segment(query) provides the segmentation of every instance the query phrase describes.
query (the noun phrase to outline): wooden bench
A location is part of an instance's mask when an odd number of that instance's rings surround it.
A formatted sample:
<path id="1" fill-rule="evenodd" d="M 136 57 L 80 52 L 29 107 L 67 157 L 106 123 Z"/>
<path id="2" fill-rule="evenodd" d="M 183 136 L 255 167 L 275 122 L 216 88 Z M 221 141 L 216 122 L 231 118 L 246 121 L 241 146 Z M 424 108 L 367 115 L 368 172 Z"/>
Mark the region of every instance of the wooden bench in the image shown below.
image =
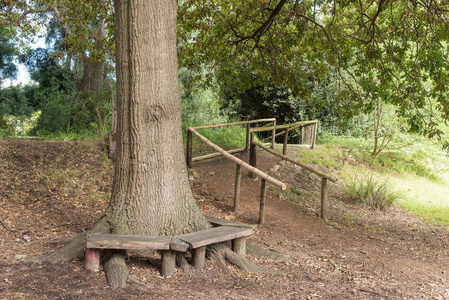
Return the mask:
<path id="1" fill-rule="evenodd" d="M 101 249 L 115 249 L 136 250 L 149 249 L 161 251 L 162 261 L 160 272 L 162 276 L 167 277 L 172 275 L 175 273 L 176 251 L 181 252 L 186 252 L 189 247 L 189 245 L 173 237 L 161 236 L 155 237 L 151 236 L 129 235 L 107 234 L 95 234 L 88 238 L 86 245 L 85 262 L 85 266 L 88 271 L 99 272 L 100 256 Z"/>
<path id="2" fill-rule="evenodd" d="M 252 229 L 253 227 L 252 225 L 248 224 L 244 224 L 232 221 L 222 219 L 214 217 L 206 216 L 205 215 L 206 220 L 215 227 L 220 226 L 226 226 L 244 228 L 248 228 Z"/>
<path id="3" fill-rule="evenodd" d="M 200 269 L 204 267 L 205 260 L 206 246 L 231 240 L 233 251 L 241 255 L 246 255 L 246 237 L 252 234 L 253 230 L 249 228 L 234 227 L 228 226 L 221 226 L 209 229 L 178 236 L 176 238 L 188 244 L 192 252 L 192 265 L 197 268 Z"/>
<path id="4" fill-rule="evenodd" d="M 101 249 L 146 250 L 148 249 L 161 251 L 162 261 L 160 273 L 165 277 L 171 276 L 175 272 L 176 256 L 176 252 L 185 252 L 190 248 L 192 251 L 192 265 L 199 269 L 204 267 L 205 259 L 206 246 L 227 241 L 232 241 L 232 250 L 241 255 L 246 255 L 246 237 L 253 233 L 252 227 L 253 226 L 211 217 L 205 217 L 209 222 L 216 227 L 175 237 L 159 236 L 126 235 L 110 234 L 95 234 L 88 238 L 86 243 L 85 264 L 85 268 L 90 271 L 97 272 L 99 271 Z"/>

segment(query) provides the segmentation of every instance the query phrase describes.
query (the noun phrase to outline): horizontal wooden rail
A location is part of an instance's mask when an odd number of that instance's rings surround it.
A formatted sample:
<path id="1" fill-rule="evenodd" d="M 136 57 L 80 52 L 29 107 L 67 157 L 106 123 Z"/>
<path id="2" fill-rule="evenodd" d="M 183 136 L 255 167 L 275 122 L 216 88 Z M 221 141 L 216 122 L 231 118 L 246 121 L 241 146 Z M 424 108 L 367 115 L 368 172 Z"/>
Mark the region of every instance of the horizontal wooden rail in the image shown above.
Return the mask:
<path id="1" fill-rule="evenodd" d="M 255 145 L 265 150 L 270 153 L 283 159 L 299 166 L 323 178 L 325 178 L 333 182 L 337 182 L 339 180 L 338 179 L 334 177 L 320 171 L 305 164 L 295 160 L 289 157 L 275 151 L 268 147 L 256 142 L 253 142 Z"/>
<path id="2" fill-rule="evenodd" d="M 273 126 L 265 127 L 261 127 L 251 128 L 250 132 L 259 132 L 275 130 L 280 129 L 293 128 L 295 129 L 299 127 L 309 125 L 318 123 L 317 119 L 312 121 L 304 121 L 288 124 Z"/>
<path id="3" fill-rule="evenodd" d="M 221 156 L 222 154 L 218 152 L 214 152 L 216 153 L 213 153 L 205 155 L 192 158 L 192 162 L 199 161 L 216 157 Z M 227 151 L 228 153 L 232 154 L 237 153 L 244 152 L 246 148 L 237 148 L 239 149 L 235 149 Z"/>
<path id="4" fill-rule="evenodd" d="M 188 130 L 192 132 L 195 135 L 201 140 L 216 151 L 220 153 L 225 157 L 246 169 L 265 180 L 276 186 L 281 188 L 283 191 L 287 188 L 286 184 L 272 177 L 256 168 L 241 160 L 226 151 L 213 143 L 200 134 L 193 128 L 189 126 Z"/>
<path id="5" fill-rule="evenodd" d="M 277 120 L 274 118 L 268 118 L 266 119 L 262 119 L 246 121 L 242 121 L 230 123 L 217 124 L 213 125 L 207 125 L 203 126 L 191 127 L 193 129 L 199 129 L 214 128 L 227 126 L 238 125 L 250 124 L 262 122 L 272 122 Z"/>

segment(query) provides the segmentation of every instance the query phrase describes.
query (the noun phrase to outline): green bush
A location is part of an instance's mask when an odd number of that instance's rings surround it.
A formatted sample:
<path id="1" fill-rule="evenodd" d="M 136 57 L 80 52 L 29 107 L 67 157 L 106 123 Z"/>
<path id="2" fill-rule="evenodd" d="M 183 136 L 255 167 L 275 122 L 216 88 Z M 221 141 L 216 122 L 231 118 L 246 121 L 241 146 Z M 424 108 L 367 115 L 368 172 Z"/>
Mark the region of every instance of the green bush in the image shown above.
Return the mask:
<path id="1" fill-rule="evenodd" d="M 32 131 L 32 133 L 43 135 L 42 134 L 54 133 L 61 131 L 66 131 L 70 126 L 72 109 L 71 104 L 73 95 L 68 94 L 65 92 L 51 88 L 37 93 L 37 97 L 40 98 L 40 107 L 41 113 L 36 126 Z"/>
<path id="2" fill-rule="evenodd" d="M 351 178 L 349 183 L 344 185 L 344 191 L 347 198 L 350 202 L 355 203 L 360 203 L 370 208 L 384 210 L 394 202 L 402 197 L 400 193 L 392 190 L 385 180 L 376 179 L 372 175 L 366 178 Z"/>

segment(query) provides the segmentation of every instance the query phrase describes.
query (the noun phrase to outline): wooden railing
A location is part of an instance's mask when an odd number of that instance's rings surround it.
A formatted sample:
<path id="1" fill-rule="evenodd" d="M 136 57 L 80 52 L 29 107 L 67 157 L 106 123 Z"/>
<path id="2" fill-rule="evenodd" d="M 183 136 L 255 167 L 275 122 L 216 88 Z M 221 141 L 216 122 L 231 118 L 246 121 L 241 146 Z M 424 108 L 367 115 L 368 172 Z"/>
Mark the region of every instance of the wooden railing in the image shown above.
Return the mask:
<path id="1" fill-rule="evenodd" d="M 265 119 L 261 119 L 248 121 L 244 121 L 229 123 L 211 125 L 192 127 L 187 128 L 187 145 L 186 158 L 187 166 L 191 169 L 193 161 L 198 161 L 215 157 L 222 155 L 220 152 L 218 152 L 201 156 L 195 157 L 192 156 L 193 146 L 192 135 L 192 131 L 189 129 L 195 129 L 193 130 L 202 129 L 213 128 L 238 125 L 246 125 L 246 135 L 245 148 L 240 148 L 227 151 L 229 153 L 234 153 L 245 152 L 249 150 L 250 140 L 250 136 L 251 124 L 268 122 L 272 122 L 274 127 L 276 124 L 276 118 L 269 118 Z M 271 145 L 274 149 L 275 130 L 272 130 L 272 138 Z M 262 128 L 268 128 L 266 127 L 259 127 Z"/>
<path id="2" fill-rule="evenodd" d="M 234 156 L 227 151 L 223 149 L 216 145 L 200 134 L 193 128 L 189 127 L 187 131 L 196 136 L 210 147 L 228 159 L 236 163 L 235 181 L 234 204 L 233 211 L 237 213 L 240 201 L 240 197 L 241 167 L 242 167 L 248 170 L 253 174 L 258 175 L 261 179 L 260 206 L 259 213 L 259 224 L 263 224 L 265 216 L 265 195 L 266 181 L 284 190 L 288 187 L 286 184 L 272 177 L 253 166 L 245 162 Z"/>
<path id="3" fill-rule="evenodd" d="M 302 144 L 306 144 L 313 149 L 315 148 L 317 125 L 318 121 L 305 121 L 289 124 L 276 126 L 276 118 L 247 121 L 194 127 L 187 128 L 187 146 L 186 159 L 188 168 L 192 168 L 192 162 L 206 159 L 222 155 L 228 159 L 236 163 L 235 181 L 234 202 L 233 212 L 237 212 L 239 206 L 240 194 L 241 167 L 248 169 L 250 177 L 255 175 L 261 177 L 259 220 L 259 224 L 263 224 L 265 217 L 265 199 L 266 181 L 285 190 L 287 185 L 256 168 L 256 146 L 284 159 L 300 166 L 322 177 L 321 213 L 321 217 L 327 221 L 327 179 L 336 182 L 335 178 L 311 167 L 296 161 L 286 156 L 288 135 L 292 131 L 302 127 Z M 245 148 L 234 149 L 226 151 L 213 143 L 196 131 L 196 129 L 200 129 L 213 128 L 236 125 L 243 125 L 247 125 Z M 192 138 L 194 134 L 196 136 L 217 152 L 197 157 L 193 157 L 192 153 L 193 147 Z M 271 131 L 271 149 L 259 143 L 254 142 L 254 133 Z M 275 137 L 284 135 L 283 155 L 274 151 L 275 141 Z M 250 153 L 249 164 L 232 155 L 234 153 L 249 151 Z M 251 124 L 262 122 L 273 122 L 273 126 L 268 126 L 251 128 Z M 286 129 L 283 131 L 276 134 L 278 129 Z"/>
<path id="4" fill-rule="evenodd" d="M 301 144 L 307 144 L 311 149 L 315 149 L 316 137 L 318 120 L 313 120 L 311 121 L 303 121 L 289 124 L 269 126 L 268 127 L 250 128 L 250 134 L 257 133 L 255 132 L 274 131 L 273 135 L 276 137 L 279 136 L 284 135 L 283 150 L 283 154 L 286 155 L 287 151 L 287 144 L 289 133 L 299 128 L 302 128 L 301 140 Z M 279 129 L 285 129 L 285 130 L 276 134 L 275 131 Z M 271 148 L 274 149 L 274 142 Z"/>
<path id="5" fill-rule="evenodd" d="M 259 143 L 252 141 L 251 145 L 250 154 L 250 164 L 256 168 L 256 146 L 261 148 L 270 153 L 285 160 L 290 162 L 319 176 L 322 178 L 321 199 L 321 218 L 327 222 L 327 210 L 328 206 L 327 199 L 327 181 L 329 180 L 336 183 L 338 179 L 332 176 L 322 172 L 312 167 L 291 158 Z"/>

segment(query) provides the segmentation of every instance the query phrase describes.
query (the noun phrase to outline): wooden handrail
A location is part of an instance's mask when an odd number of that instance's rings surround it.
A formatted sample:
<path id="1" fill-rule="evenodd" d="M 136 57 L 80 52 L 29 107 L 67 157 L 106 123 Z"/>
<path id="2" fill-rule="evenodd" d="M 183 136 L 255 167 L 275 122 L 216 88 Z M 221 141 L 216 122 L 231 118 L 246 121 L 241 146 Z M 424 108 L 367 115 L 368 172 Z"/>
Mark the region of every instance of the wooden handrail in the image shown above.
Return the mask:
<path id="1" fill-rule="evenodd" d="M 254 167 L 236 157 L 229 153 L 225 150 L 216 145 L 200 134 L 193 128 L 189 126 L 188 130 L 190 131 L 201 140 L 216 151 L 220 153 L 225 157 L 253 173 L 258 176 L 274 185 L 280 187 L 283 191 L 287 188 L 286 184 L 274 178 Z"/>
<path id="2" fill-rule="evenodd" d="M 256 142 L 253 142 L 253 144 L 261 148 L 270 153 L 283 159 L 299 166 L 323 178 L 325 178 L 333 182 L 337 182 L 339 180 L 338 179 L 334 177 L 320 171 L 305 164 L 295 160 L 289 157 L 279 153 L 273 150 L 272 149 L 261 144 Z"/>
<path id="3" fill-rule="evenodd" d="M 318 123 L 317 119 L 312 121 L 304 121 L 288 124 L 274 126 L 266 127 L 261 127 L 251 128 L 250 132 L 259 132 L 275 130 L 280 129 L 291 128 L 291 127 L 295 129 L 298 127 L 314 124 Z"/>
<path id="4" fill-rule="evenodd" d="M 250 124 L 262 122 L 272 122 L 277 120 L 274 118 L 268 118 L 266 119 L 262 119 L 246 121 L 242 121 L 230 123 L 217 124 L 213 125 L 207 125 L 203 126 L 191 127 L 189 128 L 196 129 L 194 130 L 199 129 L 214 128 L 228 126 L 237 125 Z"/>

